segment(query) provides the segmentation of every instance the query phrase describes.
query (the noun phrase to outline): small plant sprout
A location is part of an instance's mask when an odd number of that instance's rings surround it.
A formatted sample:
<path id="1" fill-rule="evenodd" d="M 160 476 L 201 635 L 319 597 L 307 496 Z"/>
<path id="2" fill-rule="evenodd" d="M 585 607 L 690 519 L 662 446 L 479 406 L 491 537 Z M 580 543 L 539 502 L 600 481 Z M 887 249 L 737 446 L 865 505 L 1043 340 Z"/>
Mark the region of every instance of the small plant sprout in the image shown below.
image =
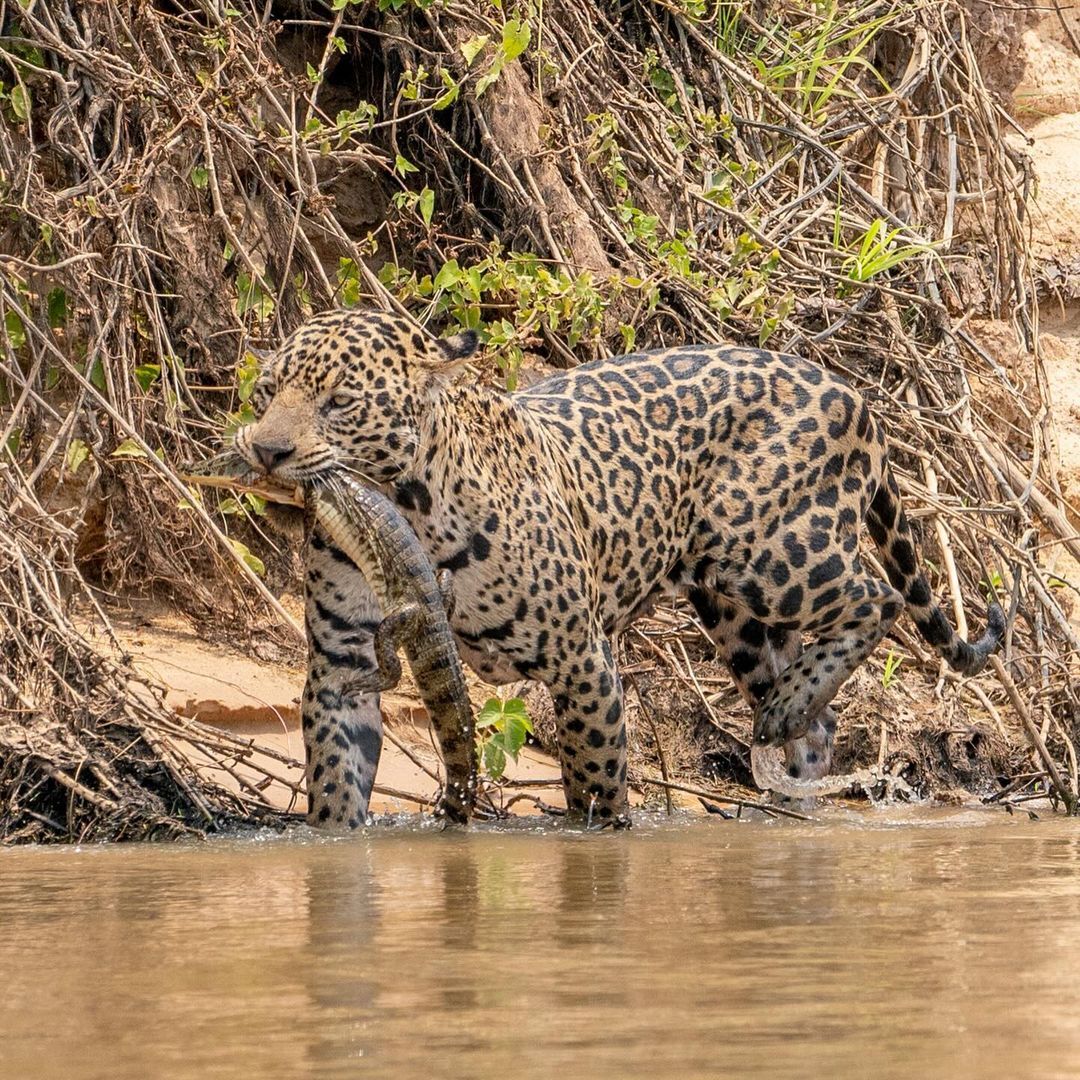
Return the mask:
<path id="1" fill-rule="evenodd" d="M 478 754 L 485 772 L 492 780 L 499 781 L 503 778 L 508 756 L 516 763 L 521 749 L 524 745 L 527 734 L 533 733 L 533 724 L 527 713 L 524 701 L 515 697 L 504 701 L 498 698 L 488 699 L 476 718 L 476 729 L 487 731 L 478 746 Z"/>
<path id="2" fill-rule="evenodd" d="M 988 603 L 993 602 L 1003 589 L 1004 583 L 1001 573 L 997 570 L 992 570 L 988 576 L 988 580 L 984 579 L 980 581 L 980 586 L 984 591 L 985 596 Z"/>
<path id="3" fill-rule="evenodd" d="M 845 248 L 840 245 L 840 211 L 838 205 L 834 225 L 834 247 L 848 253 L 842 265 L 842 274 L 852 283 L 864 284 L 910 259 L 933 251 L 932 245 L 917 243 L 898 244 L 898 237 L 905 231 L 899 227 L 887 231 L 885 219 L 875 218 L 863 236 Z M 843 284 L 840 289 L 841 294 L 850 291 L 851 285 Z"/>
<path id="4" fill-rule="evenodd" d="M 882 686 L 886 691 L 898 678 L 897 674 L 904 657 L 890 648 L 886 661 L 882 677 Z"/>

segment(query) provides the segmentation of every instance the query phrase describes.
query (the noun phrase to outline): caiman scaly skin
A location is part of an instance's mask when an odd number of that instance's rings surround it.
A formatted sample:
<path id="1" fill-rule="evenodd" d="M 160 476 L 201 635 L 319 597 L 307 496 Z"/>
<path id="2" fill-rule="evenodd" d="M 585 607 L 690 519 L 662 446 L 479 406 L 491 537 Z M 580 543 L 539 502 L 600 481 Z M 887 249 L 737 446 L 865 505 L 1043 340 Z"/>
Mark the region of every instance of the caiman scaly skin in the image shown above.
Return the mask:
<path id="1" fill-rule="evenodd" d="M 355 827 L 365 820 L 382 741 L 378 694 L 397 685 L 402 672 L 395 650 L 404 650 L 440 743 L 448 778 L 437 812 L 452 822 L 468 821 L 477 784 L 473 720 L 463 669 L 447 618 L 449 588 L 436 575 L 413 530 L 388 498 L 339 473 L 305 492 L 309 665 L 303 703 L 310 824 L 325 827 Z M 263 480 L 237 453 L 231 450 L 186 469 L 185 477 L 196 483 L 247 485 Z M 341 592 L 333 570 L 343 555 L 361 571 L 378 604 L 381 620 L 371 619 L 370 598 Z M 325 631 L 320 636 L 312 632 L 313 620 Z"/>

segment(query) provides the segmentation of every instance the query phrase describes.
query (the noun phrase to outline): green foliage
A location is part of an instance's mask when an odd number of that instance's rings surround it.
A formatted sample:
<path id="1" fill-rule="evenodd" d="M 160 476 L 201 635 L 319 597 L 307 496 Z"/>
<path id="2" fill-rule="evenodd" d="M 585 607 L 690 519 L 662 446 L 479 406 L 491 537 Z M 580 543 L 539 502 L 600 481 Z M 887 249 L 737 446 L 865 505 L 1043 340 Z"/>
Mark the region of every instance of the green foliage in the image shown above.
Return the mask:
<path id="1" fill-rule="evenodd" d="M 434 202 L 434 191 L 429 187 L 425 186 L 420 192 L 404 191 L 395 193 L 392 200 L 397 209 L 415 211 L 428 229 L 431 227 L 435 207 Z"/>
<path id="2" fill-rule="evenodd" d="M 598 166 L 600 170 L 612 183 L 617 192 L 624 193 L 628 191 L 627 169 L 621 153 L 618 141 L 619 126 L 617 118 L 610 112 L 587 115 L 586 122 L 594 126 L 589 138 L 587 160 L 590 164 Z"/>
<path id="3" fill-rule="evenodd" d="M 993 603 L 1002 592 L 1004 585 L 1003 577 L 999 571 L 994 570 L 989 573 L 989 580 L 981 580 L 979 584 L 984 591 L 985 598 L 988 603 Z"/>
<path id="4" fill-rule="evenodd" d="M 476 720 L 476 730 L 487 732 L 478 745 L 479 758 L 487 775 L 497 781 L 503 779 L 508 757 L 516 763 L 521 749 L 525 744 L 526 736 L 534 731 L 533 723 L 527 713 L 524 701 L 516 697 L 505 701 L 492 697 L 485 704 L 478 714 Z"/>
<path id="5" fill-rule="evenodd" d="M 239 499 L 229 496 L 220 501 L 217 508 L 219 512 L 226 516 L 254 514 L 256 516 L 264 516 L 266 511 L 266 499 L 251 492 L 245 492 L 240 495 Z"/>
<path id="6" fill-rule="evenodd" d="M 421 299 L 429 301 L 435 313 L 450 315 L 461 328 L 475 330 L 495 351 L 495 358 L 505 374 L 507 389 L 514 389 L 524 352 L 546 330 L 560 335 L 571 348 L 599 336 L 603 312 L 610 299 L 610 290 L 599 291 L 589 271 L 573 275 L 530 254 L 516 252 L 504 253 L 498 244 L 491 245 L 487 256 L 463 267 L 456 258 L 446 261 L 434 276 L 412 274 L 387 263 L 379 274 L 382 282 L 395 289 L 402 301 Z"/>
<path id="7" fill-rule="evenodd" d="M 849 252 L 842 265 L 842 274 L 853 283 L 865 283 L 910 259 L 933 251 L 932 246 L 925 244 L 900 244 L 897 239 L 904 231 L 900 226 L 886 232 L 886 222 L 880 218 L 874 219 L 867 231 L 851 245 L 841 249 L 839 237 L 840 229 L 840 212 L 838 206 L 834 226 L 834 247 Z M 842 285 L 838 290 L 841 296 L 851 291 L 851 286 Z"/>
<path id="8" fill-rule="evenodd" d="M 65 290 L 61 288 L 55 288 L 49 291 L 46 300 L 47 319 L 50 327 L 56 329 L 65 325 L 69 318 L 68 296 Z"/>
<path id="9" fill-rule="evenodd" d="M 237 366 L 236 377 L 237 396 L 240 403 L 239 409 L 223 416 L 223 433 L 226 439 L 231 439 L 239 428 L 254 421 L 255 415 L 250 403 L 250 399 L 259 375 L 260 366 L 258 358 L 252 352 L 245 352 Z"/>
<path id="10" fill-rule="evenodd" d="M 852 68 L 864 70 L 885 93 L 890 89 L 864 54 L 878 35 L 900 13 L 896 8 L 875 16 L 876 3 L 853 5 L 831 0 L 821 6 L 820 18 L 792 30 L 778 17 L 765 35 L 758 37 L 749 59 L 763 85 L 789 99 L 797 110 L 812 123 L 824 120 L 827 107 L 833 97 L 856 97 L 855 90 L 842 84 Z"/>
<path id="11" fill-rule="evenodd" d="M 4 329 L 9 342 L 13 349 L 18 350 L 24 347 L 26 343 L 26 333 L 22 318 L 15 310 L 9 309 L 4 315 Z"/>
<path id="12" fill-rule="evenodd" d="M 148 391 L 154 382 L 160 378 L 161 370 L 161 365 L 156 363 L 145 363 L 135 368 L 134 375 L 137 383 L 144 392 Z"/>
<path id="13" fill-rule="evenodd" d="M 360 271 L 356 262 L 352 258 L 340 257 L 337 273 L 337 279 L 339 287 L 338 300 L 344 307 L 355 307 L 360 301 Z"/>
<path id="14" fill-rule="evenodd" d="M 259 376 L 260 366 L 258 358 L 251 351 L 246 351 L 237 367 L 237 390 L 239 400 L 243 403 L 248 403 Z"/>
<path id="15" fill-rule="evenodd" d="M 882 686 L 887 691 L 897 679 L 898 670 L 903 661 L 904 657 L 890 649 L 887 656 L 882 677 Z"/>
<path id="16" fill-rule="evenodd" d="M 24 83 L 18 82 L 7 91 L 4 83 L 0 82 L 0 102 L 6 105 L 5 112 L 12 122 L 18 124 L 24 124 L 29 120 L 32 104 L 30 93 Z"/>
<path id="17" fill-rule="evenodd" d="M 73 477 L 77 475 L 82 465 L 90 457 L 90 450 L 85 441 L 79 438 L 73 438 L 69 443 L 65 455 L 65 471 Z"/>
<path id="18" fill-rule="evenodd" d="M 99 356 L 92 363 L 88 363 L 84 369 L 84 375 L 97 390 L 104 394 L 107 393 L 108 387 L 103 363 Z"/>
<path id="19" fill-rule="evenodd" d="M 145 451 L 138 443 L 135 439 L 129 437 L 123 440 L 110 455 L 110 457 L 117 458 L 144 458 L 147 456 Z"/>
<path id="20" fill-rule="evenodd" d="M 417 8 L 419 10 L 425 10 L 432 6 L 435 0 L 378 0 L 377 8 L 381 12 L 392 12 L 397 13 L 410 6 Z M 359 2 L 359 0 L 353 0 L 353 2 Z"/>
<path id="21" fill-rule="evenodd" d="M 241 271 L 236 277 L 236 294 L 235 309 L 238 316 L 242 317 L 252 313 L 258 321 L 262 322 L 270 319 L 275 307 L 275 301 L 272 295 L 264 289 L 259 279 L 246 271 Z M 264 274 L 264 279 L 269 283 Z"/>
<path id="22" fill-rule="evenodd" d="M 473 90 L 478 98 L 498 80 L 506 64 L 512 62 L 525 51 L 531 41 L 531 28 L 528 22 L 518 18 L 510 18 L 503 26 L 501 43 L 496 48 L 495 55 L 486 73 L 477 80 Z M 474 39 L 465 45 L 475 46 L 478 39 Z M 472 53 L 474 58 L 479 49 Z M 471 64 L 466 52 L 467 61 Z"/>
<path id="23" fill-rule="evenodd" d="M 470 68 L 477 55 L 483 51 L 490 40 L 490 34 L 482 34 L 471 39 L 463 43 L 460 48 L 468 67 Z"/>
<path id="24" fill-rule="evenodd" d="M 238 555 L 241 560 L 252 572 L 261 577 L 265 575 L 265 564 L 259 557 L 252 553 L 247 546 L 235 538 L 229 537 L 228 542 L 233 551 Z"/>

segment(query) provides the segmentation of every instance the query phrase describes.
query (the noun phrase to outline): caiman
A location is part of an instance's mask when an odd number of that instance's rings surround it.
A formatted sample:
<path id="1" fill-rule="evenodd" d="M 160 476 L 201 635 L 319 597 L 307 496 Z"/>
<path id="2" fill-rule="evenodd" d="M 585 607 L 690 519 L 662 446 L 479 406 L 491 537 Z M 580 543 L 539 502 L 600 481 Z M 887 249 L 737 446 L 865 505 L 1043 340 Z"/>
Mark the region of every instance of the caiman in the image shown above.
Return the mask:
<path id="1" fill-rule="evenodd" d="M 402 675 L 397 649 L 405 653 L 439 741 L 446 769 L 446 783 L 436 813 L 452 822 L 465 823 L 471 814 L 476 786 L 476 762 L 473 719 L 463 668 L 448 621 L 449 575 L 437 577 L 413 530 L 388 498 L 344 474 L 336 474 L 302 493 L 307 534 L 317 525 L 361 571 L 378 600 L 383 618 L 374 630 L 375 668 L 346 677 L 339 694 L 347 699 L 396 687 Z M 268 489 L 266 483 L 237 452 L 230 450 L 184 469 L 180 475 L 191 483 L 221 487 L 249 487 L 272 500 L 297 504 L 296 494 Z M 339 806 L 341 794 L 336 783 L 315 784 L 309 768 L 309 822 L 332 824 L 336 817 L 318 802 L 329 798 Z M 356 794 L 363 818 L 368 807 L 375 769 L 346 771 L 343 776 L 361 789 Z M 310 766 L 311 746 L 305 731 Z"/>

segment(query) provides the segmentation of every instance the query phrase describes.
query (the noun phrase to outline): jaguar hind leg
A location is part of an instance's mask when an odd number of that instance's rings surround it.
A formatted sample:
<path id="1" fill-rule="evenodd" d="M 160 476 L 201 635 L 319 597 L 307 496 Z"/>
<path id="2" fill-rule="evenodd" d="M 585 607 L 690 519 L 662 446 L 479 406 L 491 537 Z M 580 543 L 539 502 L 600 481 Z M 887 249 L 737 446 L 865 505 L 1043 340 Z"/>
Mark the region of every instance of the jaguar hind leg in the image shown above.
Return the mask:
<path id="1" fill-rule="evenodd" d="M 689 598 L 703 626 L 747 702 L 756 710 L 771 689 L 779 673 L 802 653 L 801 636 L 796 632 L 766 626 L 752 616 L 726 602 L 717 594 L 701 587 L 689 591 Z M 784 746 L 785 763 L 790 776 L 805 780 L 819 779 L 829 774 L 837 719 L 832 709 L 827 707 L 814 719 L 804 736 L 787 741 Z"/>
<path id="2" fill-rule="evenodd" d="M 836 589 L 836 605 L 807 627 L 820 633 L 819 639 L 783 670 L 762 700 L 755 719 L 754 738 L 759 744 L 783 744 L 806 735 L 814 721 L 862 660 L 868 656 L 898 617 L 904 606 L 904 599 L 897 591 L 872 577 L 851 577 Z"/>

